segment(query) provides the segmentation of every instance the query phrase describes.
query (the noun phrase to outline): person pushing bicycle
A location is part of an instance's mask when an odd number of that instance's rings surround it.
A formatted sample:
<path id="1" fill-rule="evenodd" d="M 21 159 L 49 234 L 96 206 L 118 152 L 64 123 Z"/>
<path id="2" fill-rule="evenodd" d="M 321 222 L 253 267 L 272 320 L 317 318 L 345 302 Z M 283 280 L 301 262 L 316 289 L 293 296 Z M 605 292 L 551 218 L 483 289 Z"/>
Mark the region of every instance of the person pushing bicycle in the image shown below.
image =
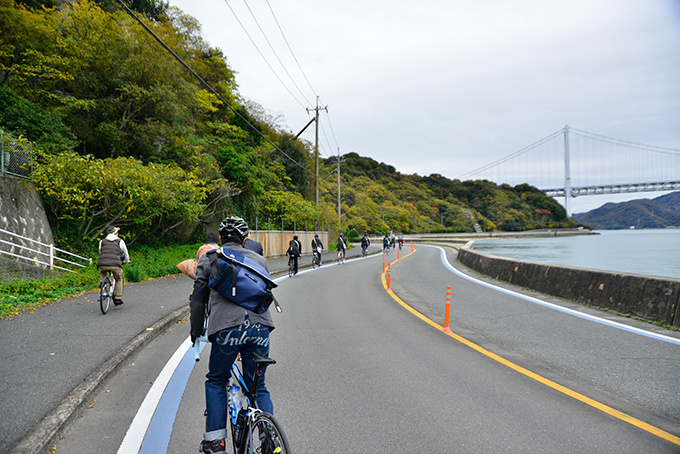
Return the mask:
<path id="1" fill-rule="evenodd" d="M 318 234 L 315 234 L 315 236 L 311 243 L 312 250 L 314 255 L 317 257 L 319 266 L 321 265 L 322 258 L 321 255 L 321 250 L 322 252 L 324 246 L 320 239 Z"/>
<path id="2" fill-rule="evenodd" d="M 205 385 L 206 405 L 206 431 L 200 446 L 200 452 L 211 454 L 224 454 L 227 435 L 228 401 L 227 386 L 231 373 L 232 365 L 240 352 L 246 385 L 250 388 L 254 382 L 256 367 L 251 353 L 254 352 L 266 357 L 269 355 L 270 343 L 269 337 L 274 325 L 269 309 L 260 314 L 251 311 L 231 301 L 226 297 L 209 287 L 211 268 L 209 254 L 204 254 L 198 261 L 193 291 L 190 297 L 190 310 L 191 340 L 195 343 L 198 338 L 203 335 L 206 307 L 210 309 L 207 327 L 207 336 L 212 345 Z M 230 217 L 221 222 L 219 230 L 220 239 L 224 247 L 231 249 L 256 262 L 267 270 L 266 258 L 253 251 L 246 249 L 243 245 L 249 233 L 248 225 L 242 218 Z M 262 411 L 273 414 L 273 406 L 270 395 L 265 384 L 265 369 L 259 377 L 257 392 L 257 405 Z"/>
<path id="3" fill-rule="evenodd" d="M 100 282 L 102 282 L 106 276 L 107 272 L 111 271 L 115 280 L 114 293 L 114 305 L 123 305 L 122 297 L 123 293 L 123 276 L 122 265 L 131 263 L 125 241 L 118 236 L 119 228 L 111 226 L 106 229 L 107 236 L 99 242 L 98 248 L 99 250 L 99 255 L 97 263 L 97 267 L 100 271 Z"/>

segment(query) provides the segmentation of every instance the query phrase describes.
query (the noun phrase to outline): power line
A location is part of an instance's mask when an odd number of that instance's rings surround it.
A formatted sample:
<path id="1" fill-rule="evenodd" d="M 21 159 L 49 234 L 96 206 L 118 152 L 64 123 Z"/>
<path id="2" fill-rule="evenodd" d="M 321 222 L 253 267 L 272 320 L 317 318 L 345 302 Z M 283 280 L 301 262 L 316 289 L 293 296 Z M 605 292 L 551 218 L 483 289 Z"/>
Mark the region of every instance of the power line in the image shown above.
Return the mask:
<path id="1" fill-rule="evenodd" d="M 306 108 L 306 107 L 293 93 L 283 81 L 279 76 L 263 54 L 251 36 L 248 32 L 236 13 L 230 5 L 228 1 L 224 0 L 230 10 L 245 33 L 248 38 L 267 65 L 274 74 L 275 76 L 293 98 L 301 107 Z"/>
<path id="2" fill-rule="evenodd" d="M 312 91 L 316 95 L 316 90 L 313 88 L 306 75 L 286 38 L 284 33 L 268 0 L 265 0 L 279 29 L 284 40 L 293 58 L 301 72 L 305 80 Z"/>
<path id="3" fill-rule="evenodd" d="M 142 21 L 120 0 L 116 0 L 130 16 L 134 19 L 162 46 L 183 66 L 213 94 L 221 101 L 237 116 L 249 126 L 254 131 L 259 135 L 276 150 L 283 154 L 287 158 L 305 171 L 313 175 L 315 174 L 291 157 L 277 146 L 225 100 L 223 98 L 173 51 Z"/>
<path id="4" fill-rule="evenodd" d="M 264 31 L 260 25 L 252 10 L 248 4 L 246 0 L 243 1 L 246 6 L 262 35 L 272 51 L 274 55 L 289 78 L 295 87 L 305 100 L 309 106 L 313 104 L 308 100 L 286 68 L 285 64 L 283 62 L 274 48 L 271 43 Z"/>

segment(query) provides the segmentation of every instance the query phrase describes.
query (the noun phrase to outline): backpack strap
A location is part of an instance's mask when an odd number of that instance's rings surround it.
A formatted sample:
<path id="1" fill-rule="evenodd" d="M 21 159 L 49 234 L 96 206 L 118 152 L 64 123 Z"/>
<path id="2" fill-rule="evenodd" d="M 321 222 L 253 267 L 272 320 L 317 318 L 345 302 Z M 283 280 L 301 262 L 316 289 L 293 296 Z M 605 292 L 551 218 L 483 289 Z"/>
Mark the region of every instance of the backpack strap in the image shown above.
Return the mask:
<path id="1" fill-rule="evenodd" d="M 237 269 L 235 265 L 229 257 L 225 256 L 221 248 L 219 249 L 213 250 L 206 253 L 209 257 L 211 269 L 211 274 L 214 276 L 219 276 L 221 269 L 217 256 L 218 254 L 227 261 L 227 262 L 231 267 L 231 273 L 224 273 L 220 279 L 214 287 L 219 288 L 230 274 L 232 278 L 232 296 L 235 296 L 236 288 Z"/>

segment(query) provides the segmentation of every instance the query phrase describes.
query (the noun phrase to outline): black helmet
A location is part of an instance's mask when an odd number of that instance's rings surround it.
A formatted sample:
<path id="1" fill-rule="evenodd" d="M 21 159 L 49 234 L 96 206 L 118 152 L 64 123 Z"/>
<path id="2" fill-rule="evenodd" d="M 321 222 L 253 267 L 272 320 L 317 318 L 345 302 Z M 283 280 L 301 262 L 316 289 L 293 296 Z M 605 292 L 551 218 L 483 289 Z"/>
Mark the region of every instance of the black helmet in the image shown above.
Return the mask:
<path id="1" fill-rule="evenodd" d="M 241 217 L 229 217 L 222 221 L 219 228 L 219 233 L 223 243 L 230 242 L 235 242 L 242 244 L 244 240 L 249 234 L 249 228 L 247 223 Z"/>

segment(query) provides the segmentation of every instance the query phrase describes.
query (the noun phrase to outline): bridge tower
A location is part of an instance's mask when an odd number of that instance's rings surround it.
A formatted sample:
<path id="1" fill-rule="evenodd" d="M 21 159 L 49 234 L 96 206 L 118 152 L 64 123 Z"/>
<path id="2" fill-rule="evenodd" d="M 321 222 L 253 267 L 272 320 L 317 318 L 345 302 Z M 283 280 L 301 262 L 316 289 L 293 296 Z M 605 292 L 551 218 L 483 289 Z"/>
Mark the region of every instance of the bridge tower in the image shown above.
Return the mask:
<path id="1" fill-rule="evenodd" d="M 570 206 L 571 204 L 570 200 L 572 195 L 571 192 L 571 185 L 570 162 L 569 132 L 569 125 L 564 126 L 564 156 L 565 162 L 564 166 L 565 172 L 565 195 L 565 208 L 567 216 L 571 218 L 571 210 Z"/>

